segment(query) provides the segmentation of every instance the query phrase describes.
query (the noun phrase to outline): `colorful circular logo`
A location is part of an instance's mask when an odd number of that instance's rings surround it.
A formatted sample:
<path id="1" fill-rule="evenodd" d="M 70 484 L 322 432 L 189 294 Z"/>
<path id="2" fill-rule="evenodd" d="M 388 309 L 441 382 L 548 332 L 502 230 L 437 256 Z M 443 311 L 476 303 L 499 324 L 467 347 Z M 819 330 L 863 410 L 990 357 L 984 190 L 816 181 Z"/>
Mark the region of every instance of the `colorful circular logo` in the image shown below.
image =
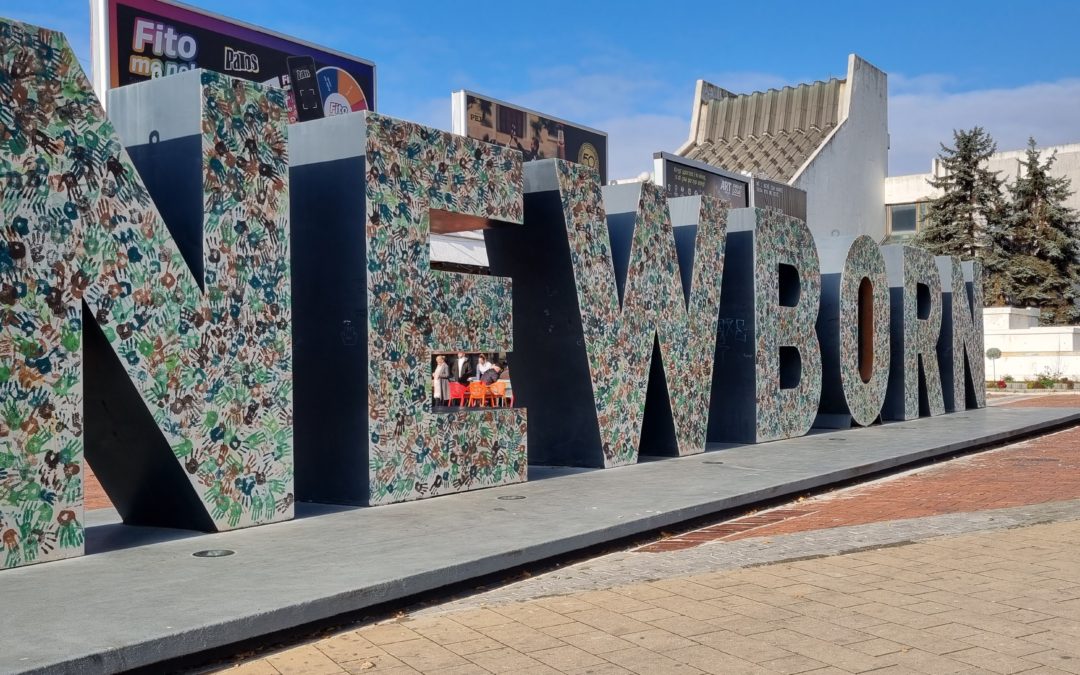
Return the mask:
<path id="1" fill-rule="evenodd" d="M 325 117 L 366 110 L 368 106 L 365 95 L 361 87 L 349 73 L 337 67 L 328 66 L 317 70 L 317 78 L 322 99 Z"/>
<path id="2" fill-rule="evenodd" d="M 599 158 L 597 150 L 591 143 L 586 142 L 579 148 L 577 163 L 599 170 Z"/>

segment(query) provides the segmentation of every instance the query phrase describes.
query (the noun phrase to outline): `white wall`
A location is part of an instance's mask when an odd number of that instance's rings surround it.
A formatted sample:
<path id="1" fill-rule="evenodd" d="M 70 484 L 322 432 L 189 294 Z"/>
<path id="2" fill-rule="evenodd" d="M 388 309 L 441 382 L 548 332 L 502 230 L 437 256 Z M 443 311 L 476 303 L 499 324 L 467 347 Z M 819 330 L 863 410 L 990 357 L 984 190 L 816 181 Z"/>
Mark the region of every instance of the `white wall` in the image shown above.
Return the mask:
<path id="1" fill-rule="evenodd" d="M 985 359 L 986 378 L 1012 376 L 1016 381 L 1030 380 L 1048 371 L 1080 381 L 1080 327 L 1070 326 L 1038 327 L 1039 310 L 1014 308 L 985 308 L 983 317 L 985 349 L 996 348 L 1002 352 L 1002 356 L 994 361 Z"/>
<path id="2" fill-rule="evenodd" d="M 816 238 L 824 239 L 833 236 L 851 236 L 866 234 L 879 241 L 885 237 L 884 183 L 887 172 L 888 138 L 887 111 L 887 77 L 885 73 L 852 53 L 849 58 L 845 97 L 849 99 L 848 115 L 797 173 L 791 184 L 807 191 L 807 223 Z"/>
<path id="3" fill-rule="evenodd" d="M 932 176 L 941 174 L 940 164 L 931 157 L 932 172 L 923 174 L 914 174 L 886 177 L 884 187 L 884 204 L 900 204 L 926 200 L 939 196 L 941 192 L 931 187 L 927 182 Z M 1050 146 L 1042 150 L 1043 162 L 1052 153 L 1056 151 L 1056 159 L 1050 175 L 1067 177 L 1071 181 L 1073 193 L 1066 202 L 1066 206 L 1080 211 L 1080 143 L 1058 146 Z M 1014 150 L 994 154 L 986 165 L 990 170 L 999 172 L 999 178 L 1005 181 L 1006 186 L 1014 181 L 1021 169 L 1020 162 L 1026 159 L 1026 150 Z"/>

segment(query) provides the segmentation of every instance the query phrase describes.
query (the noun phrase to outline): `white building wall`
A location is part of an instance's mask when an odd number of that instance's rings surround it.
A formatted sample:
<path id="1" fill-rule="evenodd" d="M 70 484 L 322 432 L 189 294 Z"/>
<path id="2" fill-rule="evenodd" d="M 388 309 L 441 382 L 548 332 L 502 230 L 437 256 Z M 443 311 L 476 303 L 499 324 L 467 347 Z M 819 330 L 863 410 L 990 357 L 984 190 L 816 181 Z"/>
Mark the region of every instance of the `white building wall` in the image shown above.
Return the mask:
<path id="1" fill-rule="evenodd" d="M 807 192 L 807 223 L 816 238 L 866 234 L 879 241 L 885 236 L 884 183 L 887 173 L 888 144 L 887 107 L 887 77 L 885 73 L 853 53 L 849 58 L 845 96 L 848 100 L 847 116 L 809 159 L 789 183 Z"/>
<path id="2" fill-rule="evenodd" d="M 886 177 L 884 187 L 884 204 L 902 204 L 929 200 L 940 195 L 941 191 L 931 187 L 927 181 L 934 176 L 943 174 L 940 165 L 936 159 L 931 159 L 932 172 Z M 1052 153 L 1056 152 L 1056 159 L 1050 175 L 1068 178 L 1072 184 L 1073 193 L 1066 202 L 1067 207 L 1080 211 L 1080 144 L 1070 144 L 1058 146 L 1050 146 L 1042 149 L 1043 162 Z M 987 166 L 990 170 L 999 172 L 999 177 L 1005 181 L 1006 187 L 1013 182 L 1022 169 L 1021 162 L 1026 159 L 1026 150 L 1013 150 L 995 154 L 990 159 Z"/>
<path id="3" fill-rule="evenodd" d="M 984 308 L 983 320 L 985 349 L 998 348 L 1001 352 L 1001 357 L 995 360 L 985 359 L 986 377 L 1001 379 L 1009 375 L 1017 381 L 1034 380 L 1040 375 L 1047 373 L 1080 381 L 1080 327 L 1070 326 L 1038 327 L 1039 310 L 1028 308 L 995 308 Z"/>

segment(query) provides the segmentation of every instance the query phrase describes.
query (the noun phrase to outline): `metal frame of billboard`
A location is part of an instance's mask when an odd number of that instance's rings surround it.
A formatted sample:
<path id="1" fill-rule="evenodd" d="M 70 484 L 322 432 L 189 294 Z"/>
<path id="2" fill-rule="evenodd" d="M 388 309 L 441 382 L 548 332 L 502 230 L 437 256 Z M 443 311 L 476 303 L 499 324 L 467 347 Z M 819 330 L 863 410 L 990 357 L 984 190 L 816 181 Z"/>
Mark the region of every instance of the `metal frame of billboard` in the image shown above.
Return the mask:
<path id="1" fill-rule="evenodd" d="M 109 5 L 117 0 L 90 0 L 91 34 L 91 82 L 103 106 L 106 102 L 106 92 L 111 88 L 112 58 L 110 39 L 110 18 Z M 154 0 L 156 2 L 236 26 L 248 30 L 317 50 L 322 52 L 370 66 L 372 70 L 372 98 L 369 108 L 377 111 L 378 67 L 374 62 L 355 55 L 262 27 L 173 0 Z"/>
<path id="2" fill-rule="evenodd" d="M 496 104 L 548 119 L 555 122 L 601 136 L 608 142 L 608 133 L 585 125 L 569 121 L 553 115 L 535 110 L 467 89 L 462 89 L 452 92 L 451 129 L 452 133 L 463 136 L 468 136 L 467 130 L 468 124 L 466 99 L 469 95 L 490 101 Z M 603 163 L 601 174 L 606 177 L 608 173 L 608 153 L 611 149 L 606 145 L 604 150 Z"/>

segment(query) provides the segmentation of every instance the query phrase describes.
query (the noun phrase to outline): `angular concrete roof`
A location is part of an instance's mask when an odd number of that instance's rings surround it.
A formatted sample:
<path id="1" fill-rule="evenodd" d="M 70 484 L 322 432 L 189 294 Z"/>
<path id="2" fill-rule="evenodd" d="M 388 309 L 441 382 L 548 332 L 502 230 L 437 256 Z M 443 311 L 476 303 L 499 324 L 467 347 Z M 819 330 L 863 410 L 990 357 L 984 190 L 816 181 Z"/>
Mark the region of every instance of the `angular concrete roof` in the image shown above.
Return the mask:
<path id="1" fill-rule="evenodd" d="M 680 155 L 733 171 L 744 171 L 785 183 L 790 182 L 831 132 L 846 116 L 845 79 L 835 79 L 747 94 L 735 94 L 702 80 L 698 81 L 690 141 L 677 151 Z"/>

